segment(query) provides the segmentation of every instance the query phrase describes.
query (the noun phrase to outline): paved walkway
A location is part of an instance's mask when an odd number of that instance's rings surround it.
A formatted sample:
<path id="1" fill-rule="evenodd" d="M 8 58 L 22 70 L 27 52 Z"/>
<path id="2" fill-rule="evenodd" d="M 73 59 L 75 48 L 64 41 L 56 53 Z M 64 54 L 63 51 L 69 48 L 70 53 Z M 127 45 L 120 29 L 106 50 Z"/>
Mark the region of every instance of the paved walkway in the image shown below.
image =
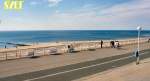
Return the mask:
<path id="1" fill-rule="evenodd" d="M 125 66 L 113 69 L 100 73 L 90 76 L 86 77 L 76 80 L 73 81 L 150 81 L 150 69 L 149 71 L 150 63 L 150 58 L 147 59 L 144 60 L 143 59 L 139 65 L 135 65 L 135 63 L 132 63 L 128 65 L 125 65 Z"/>
<path id="2" fill-rule="evenodd" d="M 118 55 L 125 54 L 131 52 L 133 52 L 137 46 L 135 45 L 127 45 L 129 46 L 125 46 L 120 49 L 116 49 L 108 48 L 98 49 L 95 51 L 85 51 L 77 53 L 66 54 L 62 55 L 54 55 L 46 56 L 34 59 L 25 58 L 23 59 L 12 60 L 8 61 L 0 62 L 0 77 L 5 77 L 14 75 L 37 71 L 47 69 L 54 68 L 67 65 L 74 64 L 82 62 L 89 61 L 102 58 Z M 150 48 L 150 44 L 142 44 L 141 46 L 142 48 L 140 49 L 143 49 Z"/>

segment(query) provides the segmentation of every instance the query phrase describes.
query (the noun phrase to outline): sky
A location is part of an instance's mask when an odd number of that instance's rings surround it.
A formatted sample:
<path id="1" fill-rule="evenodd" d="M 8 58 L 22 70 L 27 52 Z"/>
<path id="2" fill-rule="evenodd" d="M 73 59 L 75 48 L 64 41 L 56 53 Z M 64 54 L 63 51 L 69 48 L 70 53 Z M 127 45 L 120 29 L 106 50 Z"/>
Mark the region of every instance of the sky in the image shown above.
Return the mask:
<path id="1" fill-rule="evenodd" d="M 6 0 L 1 0 L 0 3 L 0 30 L 51 30 L 135 30 L 137 26 L 141 26 L 142 28 L 146 30 L 150 30 L 150 22 L 149 24 L 150 18 L 150 0 L 24 0 L 23 9 L 21 10 L 5 10 L 3 7 L 3 2 Z"/>

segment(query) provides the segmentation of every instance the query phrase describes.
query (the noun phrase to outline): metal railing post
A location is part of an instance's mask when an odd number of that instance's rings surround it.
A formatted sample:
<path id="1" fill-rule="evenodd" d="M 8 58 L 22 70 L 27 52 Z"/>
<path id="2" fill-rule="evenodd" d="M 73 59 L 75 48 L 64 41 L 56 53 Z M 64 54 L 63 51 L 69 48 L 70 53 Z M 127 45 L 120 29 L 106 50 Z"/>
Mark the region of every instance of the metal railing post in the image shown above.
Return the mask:
<path id="1" fill-rule="evenodd" d="M 8 58 L 7 51 L 5 54 L 5 58 L 7 61 Z"/>

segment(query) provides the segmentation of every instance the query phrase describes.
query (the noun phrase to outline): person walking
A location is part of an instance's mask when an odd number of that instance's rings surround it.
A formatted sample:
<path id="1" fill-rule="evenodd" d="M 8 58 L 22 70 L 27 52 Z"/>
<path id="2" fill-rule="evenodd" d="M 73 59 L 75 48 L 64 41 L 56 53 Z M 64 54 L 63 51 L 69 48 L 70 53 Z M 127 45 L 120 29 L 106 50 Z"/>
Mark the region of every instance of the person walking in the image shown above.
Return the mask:
<path id="1" fill-rule="evenodd" d="M 100 45 L 101 43 L 101 48 L 103 48 L 103 41 L 101 39 Z"/>

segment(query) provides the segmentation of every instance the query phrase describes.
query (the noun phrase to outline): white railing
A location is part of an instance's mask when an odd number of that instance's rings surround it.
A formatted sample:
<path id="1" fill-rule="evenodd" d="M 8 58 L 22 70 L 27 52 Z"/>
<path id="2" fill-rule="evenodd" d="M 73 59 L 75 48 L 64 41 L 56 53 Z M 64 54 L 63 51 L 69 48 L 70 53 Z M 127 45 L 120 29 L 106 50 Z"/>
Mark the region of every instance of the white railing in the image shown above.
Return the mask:
<path id="1" fill-rule="evenodd" d="M 100 45 L 100 41 L 81 41 L 79 42 L 71 42 L 63 43 L 63 45 L 49 46 L 48 45 L 46 46 L 41 47 L 35 46 L 34 47 L 32 46 L 19 48 L 7 49 L 0 50 L 0 60 L 4 60 L 15 59 L 29 57 L 29 53 L 32 52 L 34 52 L 34 56 L 43 56 L 53 54 L 66 54 L 64 53 L 68 52 L 68 48 L 67 46 L 71 44 L 73 45 L 74 50 L 78 51 L 82 51 L 90 49 L 97 49 L 101 47 Z M 120 44 L 120 45 L 124 46 L 122 45 L 136 44 L 137 42 L 137 40 L 136 39 L 133 39 L 129 40 L 118 40 Z M 106 41 L 104 41 L 103 45 L 104 49 L 106 47 L 110 47 L 110 41 L 108 40 Z M 147 42 L 147 39 L 141 39 L 140 42 L 141 43 Z"/>

